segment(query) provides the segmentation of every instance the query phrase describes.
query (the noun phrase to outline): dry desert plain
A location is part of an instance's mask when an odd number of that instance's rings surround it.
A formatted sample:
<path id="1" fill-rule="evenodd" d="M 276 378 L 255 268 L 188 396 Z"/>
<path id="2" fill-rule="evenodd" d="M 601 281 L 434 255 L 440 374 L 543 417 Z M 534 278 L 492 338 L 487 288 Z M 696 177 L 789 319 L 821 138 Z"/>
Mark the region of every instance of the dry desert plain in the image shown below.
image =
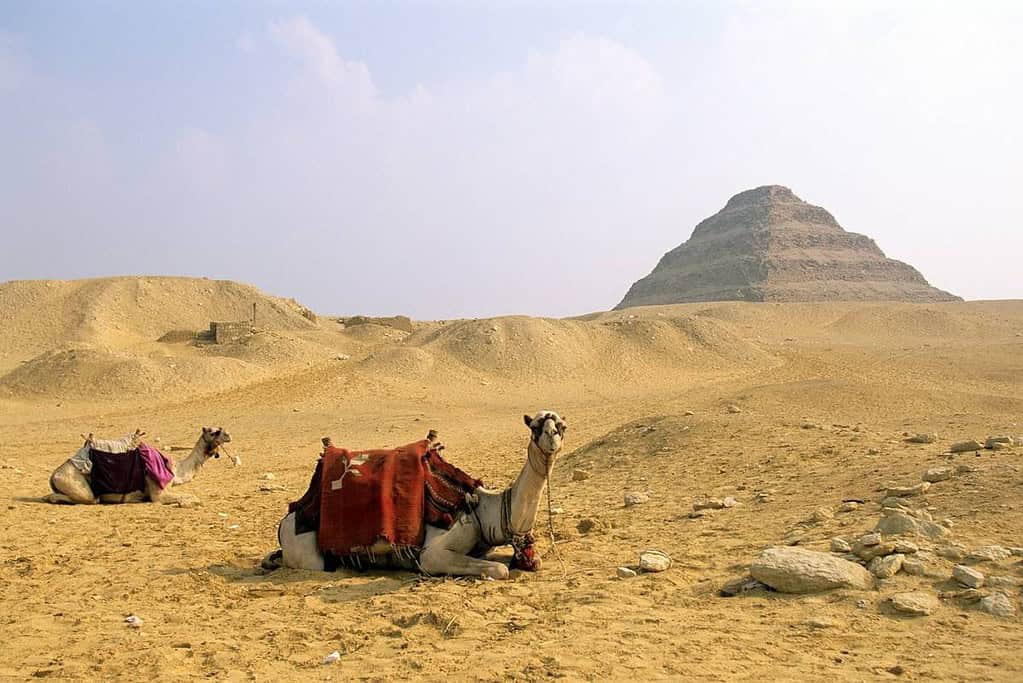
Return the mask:
<path id="1" fill-rule="evenodd" d="M 954 562 L 924 552 L 937 543 L 915 538 L 935 575 L 897 574 L 871 590 L 837 590 L 801 596 L 760 590 L 725 598 L 720 587 L 746 574 L 764 547 L 791 544 L 826 552 L 834 536 L 853 540 L 875 527 L 887 487 L 916 485 L 928 468 L 951 467 L 956 473 L 910 501 L 951 530 L 944 543 L 968 552 L 984 545 L 1023 546 L 1023 447 L 949 454 L 952 441 L 1023 432 L 1023 301 L 948 303 L 699 304 L 638 308 L 560 320 L 522 317 L 415 323 L 412 332 L 372 323 L 346 326 L 236 283 L 178 278 L 118 278 L 71 282 L 13 282 L 0 286 L 0 680 L 282 681 L 299 680 L 749 680 L 1023 680 L 1023 632 L 1018 617 L 986 614 L 949 579 Z M 523 465 L 528 434 L 520 417 L 542 407 L 563 413 L 570 429 L 553 477 L 557 555 L 541 540 L 545 564 L 538 574 L 513 573 L 509 582 L 420 578 L 408 572 L 324 573 L 258 569 L 288 502 L 304 493 L 324 435 L 350 447 L 398 446 L 438 429 L 448 459 L 494 486 L 508 483 Z M 225 426 L 242 467 L 214 460 L 183 490 L 201 498 L 199 507 L 140 505 L 73 507 L 42 504 L 50 472 L 78 447 L 83 432 L 116 437 L 141 426 L 161 449 L 192 445 L 202 425 Z M 225 344 L 196 343 L 189 336 L 212 321 L 244 318 L 255 302 L 259 332 Z M 1020 609 L 1021 559 L 1013 557 L 974 566 L 999 581 L 1013 608 Z M 944 596 L 929 617 L 896 615 L 885 599 L 904 590 Z M 619 579 L 616 568 L 637 565 L 639 551 L 654 547 L 674 558 L 670 570 Z M 728 496 L 739 504 L 691 516 L 694 501 Z M 934 444 L 908 444 L 905 434 L 937 432 Z M 628 492 L 648 493 L 647 502 L 625 507 Z M 333 665 L 321 664 L 332 650 L 342 655 Z M 128 614 L 143 620 L 140 629 L 125 624 Z"/>

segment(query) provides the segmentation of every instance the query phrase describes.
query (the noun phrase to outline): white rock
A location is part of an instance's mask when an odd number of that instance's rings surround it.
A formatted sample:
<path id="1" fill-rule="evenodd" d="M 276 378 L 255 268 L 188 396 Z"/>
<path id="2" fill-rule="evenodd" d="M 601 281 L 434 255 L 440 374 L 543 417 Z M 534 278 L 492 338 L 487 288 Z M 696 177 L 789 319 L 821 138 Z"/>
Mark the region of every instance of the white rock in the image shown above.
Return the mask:
<path id="1" fill-rule="evenodd" d="M 649 496 L 645 493 L 633 491 L 634 492 L 629 492 L 624 495 L 624 503 L 625 507 L 629 507 L 645 503 L 649 501 Z"/>
<path id="2" fill-rule="evenodd" d="M 327 665 L 332 664 L 340 660 L 341 656 L 338 651 L 333 651 L 324 657 L 322 664 Z"/>
<path id="3" fill-rule="evenodd" d="M 923 481 L 933 483 L 943 481 L 950 479 L 954 473 L 954 469 L 950 467 L 937 467 L 928 469 L 923 476 Z"/>
<path id="4" fill-rule="evenodd" d="M 585 470 L 577 468 L 573 470 L 572 477 L 572 481 L 585 481 L 591 477 L 591 473 Z"/>
<path id="5" fill-rule="evenodd" d="M 890 578 L 896 575 L 902 567 L 905 556 L 901 554 L 893 554 L 887 556 L 874 558 L 869 564 L 868 569 L 874 576 L 881 579 Z"/>
<path id="6" fill-rule="evenodd" d="M 1009 549 L 995 545 L 990 545 L 977 548 L 966 556 L 966 560 L 970 562 L 998 562 L 1009 558 L 1013 555 Z"/>
<path id="7" fill-rule="evenodd" d="M 861 507 L 861 504 L 854 501 L 846 501 L 841 504 L 838 509 L 838 512 L 843 513 L 847 513 L 855 511 Z"/>
<path id="8" fill-rule="evenodd" d="M 894 594 L 888 598 L 889 603 L 893 609 L 903 614 L 914 616 L 925 616 L 931 614 L 938 609 L 940 604 L 937 598 L 931 594 L 920 592 L 905 592 Z"/>
<path id="9" fill-rule="evenodd" d="M 953 569 L 953 578 L 960 583 L 970 588 L 978 588 L 984 584 L 984 574 L 978 571 L 964 565 L 956 565 Z"/>
<path id="10" fill-rule="evenodd" d="M 882 536 L 878 533 L 869 533 L 862 536 L 858 539 L 859 544 L 863 546 L 872 546 L 877 545 L 882 541 Z"/>
<path id="11" fill-rule="evenodd" d="M 727 408 L 728 413 L 735 414 L 741 413 L 743 411 L 737 405 L 731 404 L 733 405 L 728 405 Z"/>
<path id="12" fill-rule="evenodd" d="M 903 511 L 888 508 L 883 511 L 884 515 L 875 527 L 875 531 L 887 536 L 910 535 L 922 536 L 934 540 L 946 537 L 950 533 L 948 529 L 931 521 L 915 518 Z"/>
<path id="13" fill-rule="evenodd" d="M 618 567 L 616 571 L 618 578 L 624 579 L 628 578 L 632 578 L 637 576 L 637 572 L 627 567 Z"/>
<path id="14" fill-rule="evenodd" d="M 931 485 L 929 482 L 925 481 L 913 486 L 897 487 L 888 488 L 886 496 L 890 497 L 910 497 L 920 495 L 927 492 Z"/>
<path id="15" fill-rule="evenodd" d="M 1003 593 L 997 592 L 981 599 L 978 604 L 979 609 L 994 616 L 1006 618 L 1015 616 L 1016 609 L 1011 600 Z"/>
<path id="16" fill-rule="evenodd" d="M 730 508 L 734 507 L 739 504 L 736 498 L 729 496 L 722 501 L 724 508 Z"/>
<path id="17" fill-rule="evenodd" d="M 275 479 L 275 475 L 271 472 L 266 472 L 262 474 L 262 479 L 267 481 L 271 481 Z"/>
<path id="18" fill-rule="evenodd" d="M 1023 586 L 1023 579 L 1009 576 L 988 576 L 985 581 L 986 586 L 993 589 L 1017 589 Z"/>
<path id="19" fill-rule="evenodd" d="M 659 572 L 667 570 L 671 567 L 672 561 L 670 557 L 662 551 L 654 549 L 649 549 L 641 552 L 639 565 L 642 570 L 649 572 Z"/>
<path id="20" fill-rule="evenodd" d="M 862 566 L 826 553 L 795 547 L 769 547 L 751 565 L 751 573 L 754 578 L 778 591 L 788 593 L 812 593 L 837 588 L 869 589 L 873 587 L 873 577 Z"/>
<path id="21" fill-rule="evenodd" d="M 852 551 L 851 545 L 844 539 L 835 537 L 830 540 L 830 549 L 832 552 L 843 553 L 848 553 Z"/>
<path id="22" fill-rule="evenodd" d="M 896 553 L 907 554 L 913 554 L 918 552 L 919 548 L 916 544 L 906 540 L 896 540 L 894 549 Z"/>
<path id="23" fill-rule="evenodd" d="M 723 509 L 725 505 L 723 500 L 714 498 L 710 499 L 706 499 L 695 501 L 693 504 L 693 509 L 697 511 L 711 509 Z"/>
<path id="24" fill-rule="evenodd" d="M 140 628 L 143 623 L 142 619 L 135 615 L 129 615 L 125 620 L 129 627 L 134 628 Z"/>

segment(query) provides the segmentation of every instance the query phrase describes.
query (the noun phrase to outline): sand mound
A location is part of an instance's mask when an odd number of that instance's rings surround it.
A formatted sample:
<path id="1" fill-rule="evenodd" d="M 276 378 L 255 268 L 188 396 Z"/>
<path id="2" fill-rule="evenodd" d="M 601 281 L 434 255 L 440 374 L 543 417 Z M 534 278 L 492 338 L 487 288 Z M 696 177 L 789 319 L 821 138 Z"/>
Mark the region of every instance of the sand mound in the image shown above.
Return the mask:
<path id="1" fill-rule="evenodd" d="M 278 330 L 313 328 L 315 316 L 294 301 L 270 296 L 252 286 L 228 281 L 173 277 L 116 277 L 73 281 L 14 281 L 0 284 L 0 364 L 4 357 L 23 359 L 68 342 L 82 342 L 116 348 L 158 339 L 166 333 L 177 330 L 204 330 L 213 321 L 250 320 L 255 303 L 259 328 Z"/>
<path id="2" fill-rule="evenodd" d="M 435 357 L 429 352 L 419 348 L 398 347 L 386 349 L 372 353 L 358 364 L 359 368 L 364 371 L 375 375 L 392 376 L 399 376 L 406 379 L 421 378 L 427 375 L 435 366 Z"/>
<path id="3" fill-rule="evenodd" d="M 263 367 L 275 366 L 323 361 L 335 354 L 331 349 L 286 333 L 269 330 L 262 330 L 225 343 L 215 344 L 197 344 L 203 355 L 209 358 L 220 357 L 236 359 Z"/>
<path id="4" fill-rule="evenodd" d="M 0 391 L 12 398 L 26 399 L 47 397 L 74 400 L 127 398 L 162 394 L 166 397 L 176 397 L 189 393 L 208 393 L 259 378 L 262 374 L 258 368 L 231 358 L 178 357 L 155 352 L 144 355 L 77 343 L 46 352 L 26 362 L 0 378 Z"/>
<path id="5" fill-rule="evenodd" d="M 958 312 L 936 307 L 912 307 L 887 305 L 855 309 L 845 314 L 829 326 L 832 331 L 847 335 L 878 337 L 923 337 L 943 339 L 955 338 L 980 332 L 985 325 Z"/>

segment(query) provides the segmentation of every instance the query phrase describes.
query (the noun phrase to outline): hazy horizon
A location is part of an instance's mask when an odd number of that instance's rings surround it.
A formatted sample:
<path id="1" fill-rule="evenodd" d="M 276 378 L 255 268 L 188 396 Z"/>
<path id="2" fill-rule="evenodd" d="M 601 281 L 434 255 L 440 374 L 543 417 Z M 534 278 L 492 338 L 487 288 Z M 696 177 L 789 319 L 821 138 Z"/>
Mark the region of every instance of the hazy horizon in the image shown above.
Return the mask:
<path id="1" fill-rule="evenodd" d="M 561 316 L 611 309 L 632 285 L 738 191 L 775 183 L 832 212 L 845 229 L 872 237 L 888 256 L 916 266 L 932 285 L 969 299 L 1023 299 L 1023 282 L 1013 266 L 1023 248 L 1022 157 L 1023 4 L 906 3 L 564 3 L 553 9 L 530 3 L 219 3 L 215 5 L 0 2 L 0 261 L 0 281 L 147 274 L 245 281 L 326 314 L 404 314 L 423 319 L 523 314 Z"/>

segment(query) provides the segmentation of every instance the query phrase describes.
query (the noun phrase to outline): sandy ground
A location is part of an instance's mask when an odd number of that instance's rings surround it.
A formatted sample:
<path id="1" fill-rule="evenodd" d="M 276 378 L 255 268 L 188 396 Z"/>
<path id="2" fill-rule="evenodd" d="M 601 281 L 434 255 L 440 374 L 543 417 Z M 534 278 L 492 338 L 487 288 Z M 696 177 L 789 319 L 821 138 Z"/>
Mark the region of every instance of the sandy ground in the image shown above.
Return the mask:
<path id="1" fill-rule="evenodd" d="M 885 485 L 917 483 L 928 466 L 969 465 L 969 471 L 932 487 L 920 504 L 952 522 L 955 540 L 970 548 L 987 544 L 1023 546 L 1023 448 L 948 456 L 951 441 L 1023 430 L 1023 302 L 923 305 L 831 304 L 698 305 L 634 309 L 561 322 L 520 318 L 423 324 L 411 337 L 374 326 L 338 332 L 329 321 L 280 335 L 294 357 L 252 361 L 230 381 L 134 393 L 92 401 L 78 394 L 0 394 L 0 680 L 377 680 L 872 679 L 1023 680 L 1023 630 L 1017 618 L 996 618 L 960 601 L 946 599 L 931 617 L 901 618 L 885 610 L 884 597 L 900 590 L 947 591 L 949 581 L 900 574 L 868 592 L 836 591 L 803 597 L 761 592 L 725 599 L 716 593 L 727 580 L 744 575 L 763 547 L 791 542 L 823 550 L 833 536 L 853 537 L 874 527 Z M 527 437 L 521 414 L 548 407 L 565 415 L 571 428 L 553 481 L 557 554 L 543 540 L 544 569 L 503 582 L 422 578 L 404 572 L 261 572 L 258 560 L 276 545 L 275 526 L 289 503 L 304 492 L 324 434 L 352 448 L 397 445 L 439 430 L 450 460 L 494 486 L 510 482 L 524 462 Z M 143 505 L 70 507 L 41 504 L 49 473 L 76 449 L 82 431 L 116 437 L 140 425 L 163 446 L 191 446 L 204 423 L 230 429 L 242 467 L 215 460 L 186 488 L 204 502 L 195 508 Z M 116 353 L 195 360 L 204 350 L 131 337 Z M 670 571 L 618 580 L 615 567 L 636 565 L 641 549 L 659 547 L 675 559 Z M 47 347 L 10 337 L 27 331 L 8 327 L 2 371 L 13 371 Z M 740 505 L 691 519 L 692 502 L 705 496 L 735 496 Z M 819 507 L 833 512 L 848 497 L 868 501 L 855 511 L 804 524 Z M 1023 563 L 1014 557 L 983 571 L 1023 579 Z M 934 445 L 905 444 L 906 432 L 939 432 Z M 649 491 L 649 503 L 625 508 L 623 494 Z M 268 471 L 286 491 L 261 492 Z M 144 620 L 139 630 L 124 624 L 130 613 Z M 342 658 L 325 667 L 321 659 L 336 649 Z M 576 467 L 593 475 L 584 481 L 571 481 Z"/>

